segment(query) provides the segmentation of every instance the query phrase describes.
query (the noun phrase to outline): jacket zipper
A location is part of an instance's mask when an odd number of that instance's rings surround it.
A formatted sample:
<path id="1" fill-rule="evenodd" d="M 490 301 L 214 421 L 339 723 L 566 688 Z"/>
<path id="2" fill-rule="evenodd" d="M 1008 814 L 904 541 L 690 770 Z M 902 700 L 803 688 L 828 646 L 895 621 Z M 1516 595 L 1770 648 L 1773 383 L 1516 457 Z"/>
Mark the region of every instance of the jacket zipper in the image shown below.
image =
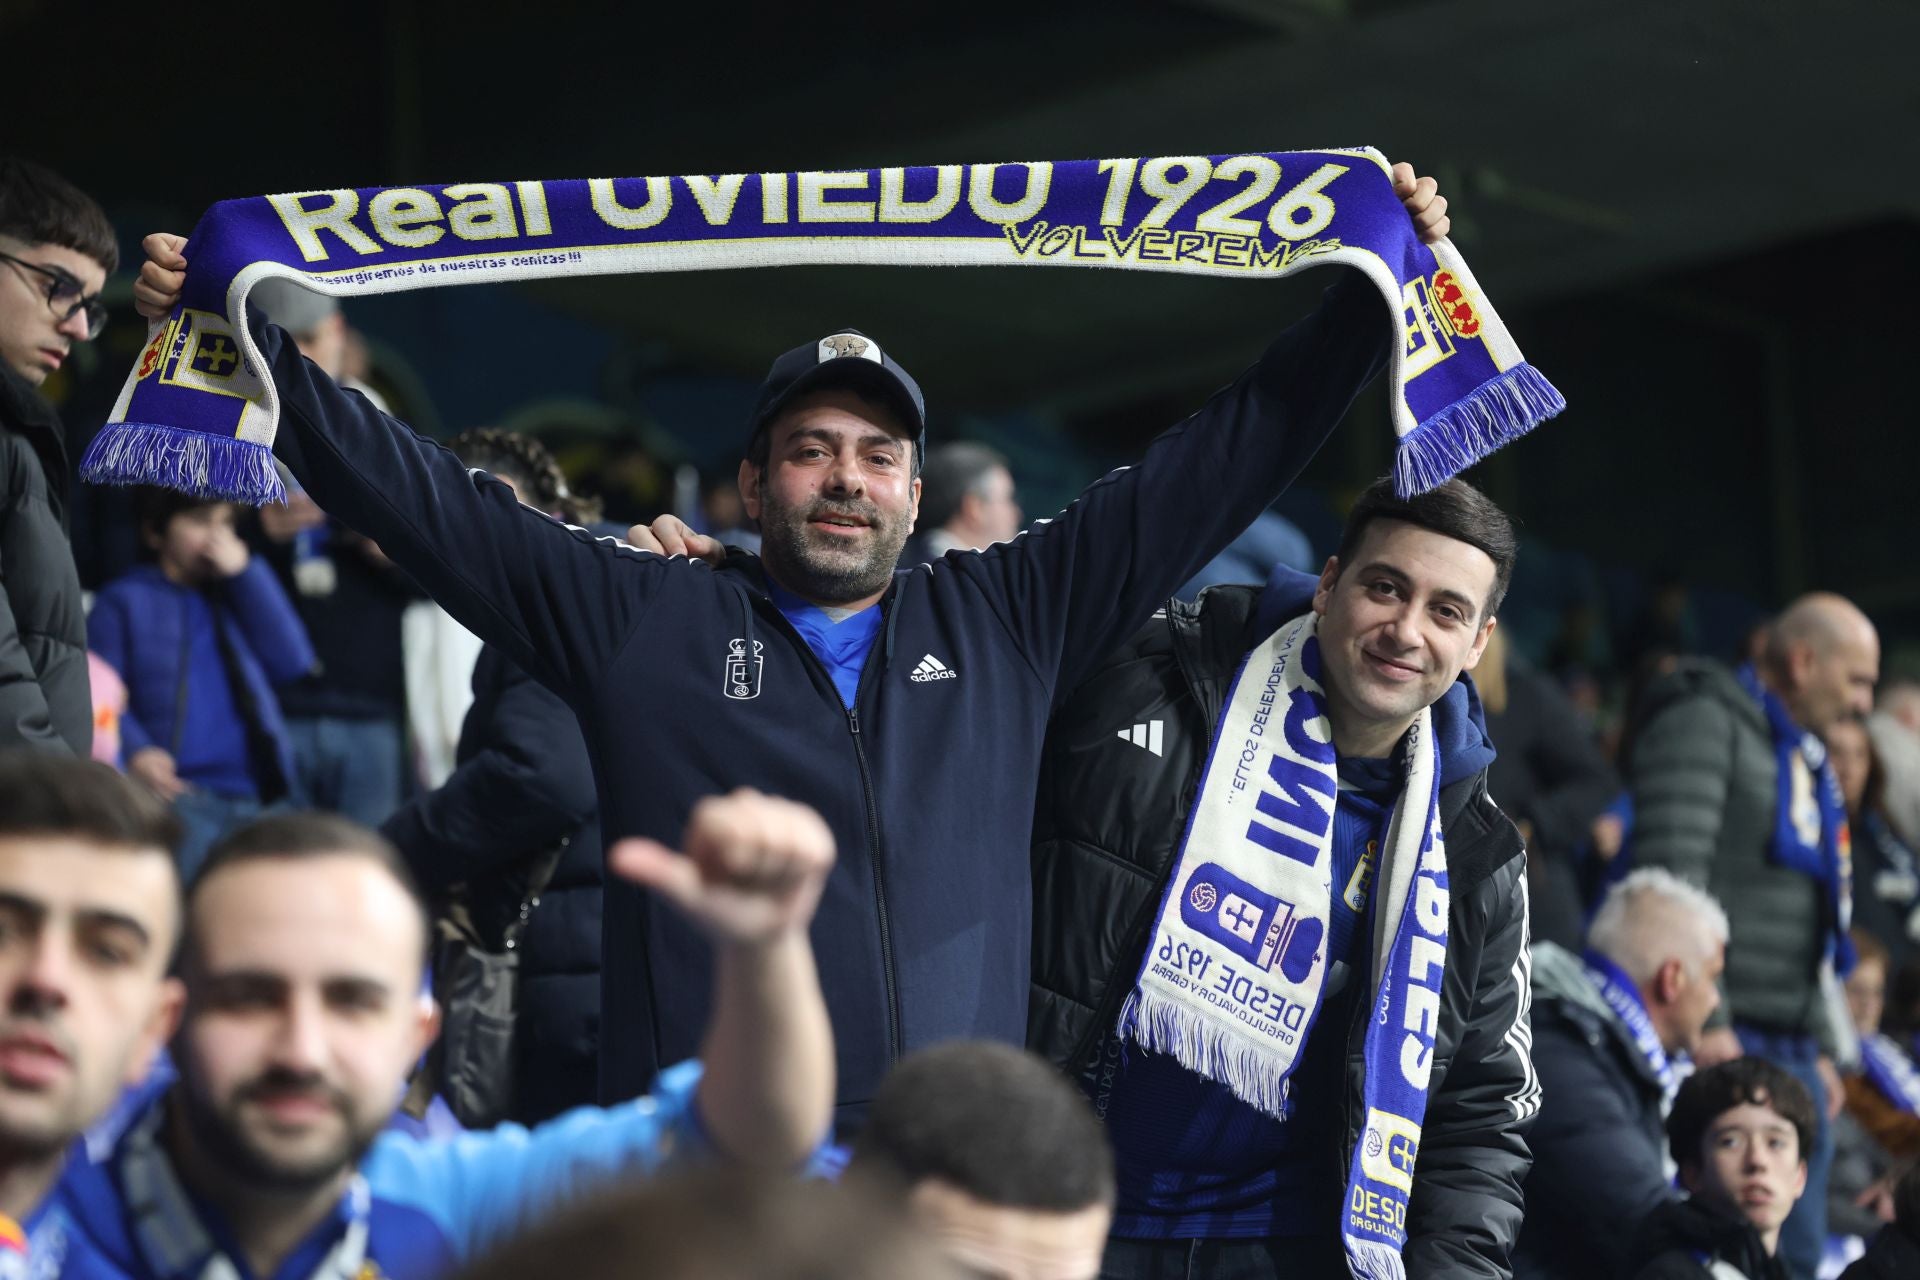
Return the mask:
<path id="1" fill-rule="evenodd" d="M 848 707 L 845 714 L 860 774 L 865 812 L 866 845 L 873 876 L 876 913 L 882 955 L 888 1022 L 889 1064 L 896 1062 L 904 1055 L 897 976 L 893 951 L 874 786 L 856 708 Z M 824 664 L 784 615 L 768 601 L 768 611 L 774 624 L 789 635 L 832 697 L 838 702 L 839 695 Z M 868 672 L 862 670 L 861 688 L 865 688 Z M 873 666 L 873 657 L 870 653 L 867 666 Z"/>
<path id="2" fill-rule="evenodd" d="M 860 773 L 865 805 L 867 843 L 874 884 L 874 894 L 882 957 L 887 1004 L 890 1057 L 896 1063 L 903 1055 L 901 1017 L 878 827 L 877 808 L 869 763 L 865 752 L 856 708 L 847 708 L 846 716 Z"/>

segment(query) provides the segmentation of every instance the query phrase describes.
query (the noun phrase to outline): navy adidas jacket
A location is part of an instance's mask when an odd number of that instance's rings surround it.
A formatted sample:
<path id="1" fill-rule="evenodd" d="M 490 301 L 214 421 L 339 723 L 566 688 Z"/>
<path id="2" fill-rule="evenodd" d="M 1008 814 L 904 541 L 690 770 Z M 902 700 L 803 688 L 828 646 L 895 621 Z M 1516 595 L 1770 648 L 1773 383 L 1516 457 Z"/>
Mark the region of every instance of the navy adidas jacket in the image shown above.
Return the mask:
<path id="1" fill-rule="evenodd" d="M 805 802 L 821 812 L 838 840 L 838 859 L 811 930 L 836 1039 L 842 1120 L 855 1120 L 900 1055 L 950 1037 L 1024 1038 L 1030 951 L 1029 837 L 1041 744 L 1052 708 L 1169 595 L 1247 526 L 1297 474 L 1387 357 L 1392 326 L 1374 291 L 1356 277 L 1333 288 L 1315 314 L 1286 331 L 1251 370 L 1150 446 L 1141 462 L 1100 479 L 1058 516 L 984 552 L 958 552 L 898 574 L 882 605 L 886 618 L 849 713 L 820 662 L 769 599 L 758 557 L 735 553 L 721 566 L 657 557 L 561 524 L 517 503 L 511 491 L 332 383 L 269 324 L 256 334 L 283 402 L 277 451 L 319 505 L 378 544 L 456 618 L 564 698 L 578 715 L 592 757 L 606 841 L 638 833 L 675 845 L 695 801 L 742 784 Z M 710 1002 L 707 946 L 691 927 L 637 890 L 614 883 L 605 900 L 601 1088 L 605 1101 L 638 1094 L 658 1067 L 696 1053 Z"/>

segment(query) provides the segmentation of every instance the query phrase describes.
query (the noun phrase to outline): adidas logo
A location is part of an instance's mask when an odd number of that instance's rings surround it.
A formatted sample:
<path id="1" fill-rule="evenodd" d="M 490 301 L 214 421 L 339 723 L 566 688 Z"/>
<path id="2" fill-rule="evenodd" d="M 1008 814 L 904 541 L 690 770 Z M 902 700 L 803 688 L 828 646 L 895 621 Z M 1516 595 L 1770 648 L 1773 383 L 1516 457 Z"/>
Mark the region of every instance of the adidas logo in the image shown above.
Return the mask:
<path id="1" fill-rule="evenodd" d="M 1129 729 L 1122 729 L 1117 732 L 1117 738 L 1149 751 L 1157 757 L 1163 756 L 1163 733 L 1164 721 L 1158 719 L 1148 722 L 1135 724 Z"/>
<path id="2" fill-rule="evenodd" d="M 914 682 L 921 683 L 939 680 L 957 679 L 957 672 L 947 666 L 931 654 L 927 654 L 910 674 L 909 679 Z"/>

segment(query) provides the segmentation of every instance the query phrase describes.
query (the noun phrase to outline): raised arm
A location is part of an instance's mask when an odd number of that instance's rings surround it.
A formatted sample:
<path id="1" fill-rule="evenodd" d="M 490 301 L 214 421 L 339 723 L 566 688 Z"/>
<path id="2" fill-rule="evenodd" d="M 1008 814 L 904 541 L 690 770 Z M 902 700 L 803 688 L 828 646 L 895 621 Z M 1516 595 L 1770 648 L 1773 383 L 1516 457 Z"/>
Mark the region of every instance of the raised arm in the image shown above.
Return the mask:
<path id="1" fill-rule="evenodd" d="M 696 805 L 684 834 L 684 856 L 646 840 L 624 840 L 610 851 L 609 867 L 664 898 L 706 932 L 715 947 L 714 1000 L 702 1054 L 705 1070 L 698 1094 L 699 1115 L 716 1148 L 735 1161 L 786 1170 L 797 1167 L 829 1132 L 835 1088 L 832 1034 L 807 931 L 834 857 L 834 838 L 819 815 L 805 806 L 743 790 Z"/>
<path id="2" fill-rule="evenodd" d="M 1012 542 L 958 563 L 957 571 L 975 574 L 1019 640 L 1040 679 L 1062 700 L 1103 655 L 1246 529 L 1298 475 L 1340 421 L 1353 399 L 1386 363 L 1397 327 L 1372 286 L 1353 274 L 1329 290 L 1316 313 L 1285 331 L 1251 369 L 1210 399 L 1199 412 L 1155 440 L 1139 464 L 1107 474 L 1052 520 L 1037 522 Z M 1416 179 L 1410 166 L 1396 165 L 1395 186 L 1423 239 L 1438 239 L 1447 229 L 1446 204 L 1429 177 Z"/>
<path id="3" fill-rule="evenodd" d="M 829 1134 L 835 1087 L 831 1031 L 806 932 L 833 860 L 833 840 L 822 819 L 806 807 L 743 790 L 696 805 L 686 830 L 684 854 L 644 840 L 623 841 L 610 852 L 609 867 L 664 898 L 703 927 L 717 949 L 714 1008 L 700 1063 L 682 1063 L 662 1073 L 651 1094 L 608 1109 L 579 1108 L 530 1131 L 511 1125 L 438 1143 L 388 1139 L 376 1146 L 367 1172 L 402 1187 L 471 1254 L 623 1180 L 681 1160 L 715 1159 L 798 1173 Z"/>
<path id="4" fill-rule="evenodd" d="M 481 473 L 472 473 L 449 451 L 374 408 L 363 396 L 344 390 L 300 354 L 293 340 L 272 324 L 259 323 L 253 331 L 282 402 L 275 451 L 321 508 L 373 541 L 453 616 L 556 690 L 587 687 L 631 633 L 648 600 L 657 562 L 519 505 L 509 487 Z M 148 258 L 134 287 L 141 314 L 161 317 L 177 302 L 187 266 L 181 237 L 155 233 L 143 242 Z"/>

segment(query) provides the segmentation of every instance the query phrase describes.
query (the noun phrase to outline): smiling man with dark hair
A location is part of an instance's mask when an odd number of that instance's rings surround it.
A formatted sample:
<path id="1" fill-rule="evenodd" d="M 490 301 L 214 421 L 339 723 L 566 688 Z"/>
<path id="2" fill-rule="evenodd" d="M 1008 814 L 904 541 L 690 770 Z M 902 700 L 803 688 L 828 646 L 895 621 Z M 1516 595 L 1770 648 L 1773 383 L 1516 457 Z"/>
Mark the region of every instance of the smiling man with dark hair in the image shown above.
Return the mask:
<path id="1" fill-rule="evenodd" d="M 1191 605 L 1173 602 L 1076 691 L 1053 721 L 1035 828 L 1035 956 L 1028 1042 L 1078 1078 L 1107 1123 L 1118 1154 L 1119 1206 L 1102 1276 L 1310 1276 L 1507 1277 L 1529 1156 L 1522 1133 L 1540 1105 L 1530 1054 L 1525 856 L 1518 833 L 1486 793 L 1493 752 L 1468 673 L 1490 637 L 1516 552 L 1511 523 L 1484 495 L 1458 479 L 1405 502 L 1382 480 L 1364 493 L 1318 579 L 1277 566 L 1264 587 L 1212 586 Z"/>
<path id="2" fill-rule="evenodd" d="M 582 720 L 610 839 L 638 832 L 670 843 L 695 798 L 746 781 L 808 802 L 825 817 L 842 850 L 814 932 L 838 1041 L 841 1120 L 854 1126 L 893 1062 L 916 1049 L 953 1038 L 1019 1039 L 1029 982 L 1028 840 L 1034 782 L 1049 714 L 1072 687 L 1288 486 L 1390 355 L 1396 324 L 1363 279 L 1335 284 L 1316 313 L 1282 333 L 1248 371 L 1149 446 L 1141 462 L 1095 481 L 1074 504 L 1009 541 L 896 573 L 894 565 L 917 517 L 926 411 L 918 386 L 884 342 L 845 328 L 795 346 L 773 361 L 749 422 L 738 484 L 745 507 L 766 529 L 762 555 L 733 554 L 671 520 L 626 546 L 522 508 L 510 490 L 341 390 L 271 325 L 256 326 L 263 362 L 284 407 L 274 451 L 321 506 L 372 539 L 452 614 L 564 698 Z M 684 925 L 633 888 L 610 883 L 605 901 L 601 1084 L 603 1099 L 631 1096 L 658 1066 L 692 1052 L 708 1001 L 700 950 Z M 134 294 L 146 315 L 165 315 L 185 286 L 184 239 L 154 235 Z M 1434 181 L 1399 164 L 1391 180 L 1417 234 L 1432 242 L 1449 227 Z"/>
<path id="3" fill-rule="evenodd" d="M 714 1015 L 706 1030 L 702 1059 L 663 1071 L 653 1094 L 604 1110 L 580 1107 L 532 1130 L 511 1125 L 437 1142 L 388 1129 L 406 1078 L 438 1031 L 438 1009 L 421 987 L 429 920 L 403 859 L 381 836 L 336 815 L 298 813 L 261 818 L 216 845 L 191 889 L 181 969 L 187 999 L 173 1051 L 179 1082 L 141 1104 L 104 1154 L 68 1165 L 54 1203 L 71 1218 L 67 1280 L 171 1280 L 231 1276 L 310 1280 L 373 1276 L 428 1280 L 593 1192 L 676 1163 L 705 1160 L 778 1173 L 805 1166 L 827 1129 L 833 1095 L 831 1034 L 806 932 L 835 852 L 826 826 L 805 807 L 744 790 L 702 801 L 689 818 L 683 853 L 635 840 L 611 851 L 610 872 L 631 878 L 693 920 L 715 952 Z"/>

